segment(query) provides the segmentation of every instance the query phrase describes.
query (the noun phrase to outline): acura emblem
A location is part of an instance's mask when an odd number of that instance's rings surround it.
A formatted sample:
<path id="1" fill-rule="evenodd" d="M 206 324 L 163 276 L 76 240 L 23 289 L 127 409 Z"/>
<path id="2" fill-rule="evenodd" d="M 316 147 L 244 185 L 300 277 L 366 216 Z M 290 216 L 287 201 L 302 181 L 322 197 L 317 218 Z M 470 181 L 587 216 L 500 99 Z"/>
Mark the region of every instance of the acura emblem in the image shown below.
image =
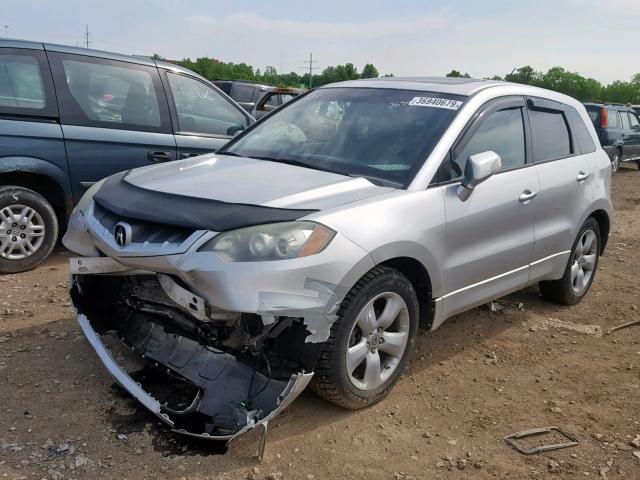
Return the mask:
<path id="1" fill-rule="evenodd" d="M 115 241 L 119 246 L 124 247 L 130 244 L 132 240 L 132 231 L 131 227 L 128 223 L 124 222 L 120 222 L 116 224 L 114 231 L 114 237 Z"/>

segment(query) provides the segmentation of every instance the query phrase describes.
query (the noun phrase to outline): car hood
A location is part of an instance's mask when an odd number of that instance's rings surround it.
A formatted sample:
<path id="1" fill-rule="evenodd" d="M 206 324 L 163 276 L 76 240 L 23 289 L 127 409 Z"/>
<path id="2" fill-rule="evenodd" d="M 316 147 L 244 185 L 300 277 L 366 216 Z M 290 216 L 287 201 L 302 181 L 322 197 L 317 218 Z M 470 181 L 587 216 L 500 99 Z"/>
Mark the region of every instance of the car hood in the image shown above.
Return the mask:
<path id="1" fill-rule="evenodd" d="M 127 174 L 125 181 L 140 188 L 170 194 L 240 204 L 262 205 L 266 207 L 322 210 L 343 204 L 353 202 L 392 191 L 394 188 L 377 186 L 364 178 L 359 178 L 274 162 L 241 157 L 235 157 L 218 154 L 208 154 L 181 161 L 150 166 L 133 170 Z"/>

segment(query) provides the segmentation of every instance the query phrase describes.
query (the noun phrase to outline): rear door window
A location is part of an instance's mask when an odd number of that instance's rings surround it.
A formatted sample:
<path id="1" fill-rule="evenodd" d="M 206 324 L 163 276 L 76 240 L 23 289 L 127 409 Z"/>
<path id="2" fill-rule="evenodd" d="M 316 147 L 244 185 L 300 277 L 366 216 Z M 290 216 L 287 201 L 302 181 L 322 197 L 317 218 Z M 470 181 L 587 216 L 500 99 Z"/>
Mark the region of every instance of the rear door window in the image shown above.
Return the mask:
<path id="1" fill-rule="evenodd" d="M 177 114 L 178 130 L 182 133 L 195 133 L 226 136 L 231 136 L 247 127 L 249 122 L 246 116 L 220 93 L 199 80 L 183 75 L 167 72 L 167 76 L 173 97 Z"/>
<path id="2" fill-rule="evenodd" d="M 560 105 L 555 106 L 555 102 L 549 102 L 536 100 L 536 104 L 543 106 L 537 107 L 530 105 L 529 115 L 531 130 L 532 146 L 532 150 L 534 162 L 546 161 L 560 158 L 568 156 L 572 154 L 572 146 L 570 134 L 565 116 Z"/>
<path id="3" fill-rule="evenodd" d="M 56 104 L 51 85 L 51 78 L 44 53 L 45 52 L 21 49 L 8 49 L 0 48 L 0 113 L 24 115 L 49 116 L 57 116 Z"/>
<path id="4" fill-rule="evenodd" d="M 630 112 L 627 112 L 629 116 L 630 121 L 630 125 L 632 129 L 636 130 L 640 128 L 640 122 L 639 122 L 637 117 L 634 113 Z"/>
<path id="5" fill-rule="evenodd" d="M 76 55 L 57 54 L 49 54 L 53 58 L 52 67 L 59 95 L 61 108 L 61 119 L 64 124 L 171 133 L 171 128 L 167 105 L 156 68 L 149 66 Z"/>
<path id="6" fill-rule="evenodd" d="M 627 112 L 621 111 L 620 113 L 622 121 L 622 128 L 626 130 L 629 130 L 631 127 L 629 117 Z"/>

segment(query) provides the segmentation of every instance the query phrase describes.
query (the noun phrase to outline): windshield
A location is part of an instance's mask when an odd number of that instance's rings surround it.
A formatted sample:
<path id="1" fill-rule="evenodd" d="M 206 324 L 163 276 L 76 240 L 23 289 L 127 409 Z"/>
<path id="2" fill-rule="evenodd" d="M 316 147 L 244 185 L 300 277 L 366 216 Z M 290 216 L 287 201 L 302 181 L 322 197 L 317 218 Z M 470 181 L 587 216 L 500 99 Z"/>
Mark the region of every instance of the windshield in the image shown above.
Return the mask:
<path id="1" fill-rule="evenodd" d="M 349 88 L 325 88 L 316 90 L 275 112 L 219 152 L 221 153 L 293 163 L 312 168 L 406 185 L 423 163 L 455 116 L 465 97 L 456 95 L 393 89 Z"/>

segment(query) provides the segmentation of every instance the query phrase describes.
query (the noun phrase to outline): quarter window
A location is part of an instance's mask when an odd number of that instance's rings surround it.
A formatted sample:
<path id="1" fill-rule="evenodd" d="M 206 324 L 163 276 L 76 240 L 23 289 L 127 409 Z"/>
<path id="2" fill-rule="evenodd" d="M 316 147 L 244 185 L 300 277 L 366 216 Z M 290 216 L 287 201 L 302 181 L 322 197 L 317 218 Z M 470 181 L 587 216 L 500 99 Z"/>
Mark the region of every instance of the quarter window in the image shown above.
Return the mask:
<path id="1" fill-rule="evenodd" d="M 576 141 L 581 153 L 585 154 L 590 153 L 595 151 L 595 145 L 591 136 L 580 114 L 573 107 L 566 106 L 565 109 Z M 615 116 L 615 111 L 613 113 Z"/>
<path id="2" fill-rule="evenodd" d="M 614 109 L 606 109 L 607 113 L 607 128 L 619 128 L 619 122 L 618 111 Z"/>
<path id="3" fill-rule="evenodd" d="M 450 172 L 443 171 L 440 180 L 460 178 L 463 174 L 468 158 L 473 155 L 492 150 L 500 156 L 503 170 L 524 166 L 526 160 L 524 127 L 522 107 L 505 109 L 489 113 L 487 117 L 482 120 L 480 125 L 470 138 L 454 150 L 449 167 Z"/>
<path id="4" fill-rule="evenodd" d="M 533 159 L 537 162 L 555 159 L 570 155 L 572 153 L 570 136 L 564 114 L 560 111 L 553 111 L 530 109 L 529 114 L 531 127 Z"/>
<path id="5" fill-rule="evenodd" d="M 167 72 L 167 75 L 175 103 L 179 130 L 185 132 L 230 136 L 242 130 L 248 126 L 248 119 L 235 107 L 218 92 L 198 80 L 185 76 Z"/>
<path id="6" fill-rule="evenodd" d="M 243 85 L 234 85 L 232 91 L 232 98 L 240 103 L 248 103 L 252 100 L 254 93 L 255 88 L 253 86 Z"/>
<path id="7" fill-rule="evenodd" d="M 640 128 L 640 123 L 636 115 L 630 112 L 628 112 L 630 123 L 632 129 L 636 129 Z"/>

